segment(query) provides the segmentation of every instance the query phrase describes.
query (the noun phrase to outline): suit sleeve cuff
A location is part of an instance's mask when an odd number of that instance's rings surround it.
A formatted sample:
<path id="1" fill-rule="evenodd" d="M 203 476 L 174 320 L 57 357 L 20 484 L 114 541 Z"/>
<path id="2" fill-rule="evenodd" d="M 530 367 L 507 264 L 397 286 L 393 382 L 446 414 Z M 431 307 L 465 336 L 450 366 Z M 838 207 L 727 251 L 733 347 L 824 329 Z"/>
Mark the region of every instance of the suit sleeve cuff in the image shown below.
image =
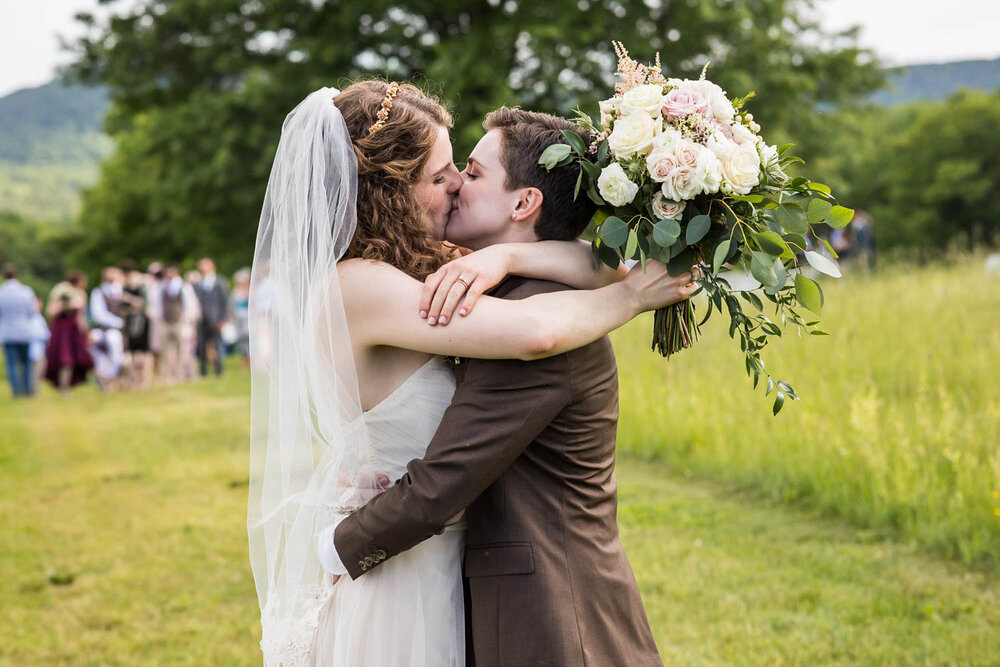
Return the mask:
<path id="1" fill-rule="evenodd" d="M 348 574 L 348 570 L 344 565 L 335 547 L 334 538 L 335 531 L 337 527 L 343 519 L 340 520 L 320 532 L 318 538 L 317 550 L 319 561 L 326 572 L 332 575 L 343 575 Z"/>

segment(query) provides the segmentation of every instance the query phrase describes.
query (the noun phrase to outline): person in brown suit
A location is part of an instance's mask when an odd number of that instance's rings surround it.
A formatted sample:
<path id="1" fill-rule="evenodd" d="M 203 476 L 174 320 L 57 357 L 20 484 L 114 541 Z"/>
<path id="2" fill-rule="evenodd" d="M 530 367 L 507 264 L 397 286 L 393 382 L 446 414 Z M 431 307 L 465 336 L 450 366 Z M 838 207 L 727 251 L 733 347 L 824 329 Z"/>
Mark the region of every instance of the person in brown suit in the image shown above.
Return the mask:
<path id="1" fill-rule="evenodd" d="M 464 509 L 468 523 L 465 569 L 468 584 L 469 662 L 482 667 L 494 665 L 661 665 L 633 574 L 618 536 L 616 480 L 614 470 L 618 404 L 617 371 L 611 343 L 606 336 L 578 349 L 539 360 L 459 359 L 456 364 L 457 390 L 423 459 L 412 461 L 397 484 L 339 523 L 332 539 L 345 571 L 355 579 L 442 530 L 452 517 Z M 458 205 L 445 229 L 449 241 L 477 250 L 496 243 L 538 240 L 560 225 L 576 225 L 574 235 L 582 231 L 578 221 L 561 219 L 575 203 L 571 192 L 535 190 L 533 179 L 539 179 L 538 157 L 547 145 L 559 141 L 559 129 L 573 127 L 565 120 L 524 111 L 501 109 L 486 118 L 487 134 L 470 156 Z M 509 192 L 531 187 L 539 198 L 523 207 L 540 221 L 529 229 L 497 217 Z M 494 289 L 491 296 L 514 300 L 567 288 L 555 283 L 511 276 Z M 465 268 L 463 281 L 447 270 L 439 291 L 448 305 L 468 314 L 473 298 L 462 301 L 449 296 L 478 284 L 474 270 Z"/>

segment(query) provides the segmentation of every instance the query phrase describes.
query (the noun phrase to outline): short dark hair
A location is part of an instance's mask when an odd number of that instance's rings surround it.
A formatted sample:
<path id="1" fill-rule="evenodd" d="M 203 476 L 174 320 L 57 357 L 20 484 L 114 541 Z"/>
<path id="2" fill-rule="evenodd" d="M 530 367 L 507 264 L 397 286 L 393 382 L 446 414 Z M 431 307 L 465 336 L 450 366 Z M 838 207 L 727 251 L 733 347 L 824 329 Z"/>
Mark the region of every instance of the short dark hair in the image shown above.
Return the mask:
<path id="1" fill-rule="evenodd" d="M 7 264 L 3 270 L 3 275 L 4 279 L 16 279 L 19 274 L 18 270 L 15 265 L 11 264 Z"/>
<path id="2" fill-rule="evenodd" d="M 78 287 L 84 282 L 85 275 L 81 272 L 77 270 L 70 270 L 66 275 L 66 282 Z"/>
<path id="3" fill-rule="evenodd" d="M 574 191 L 580 169 L 576 162 L 547 171 L 538 161 L 542 153 L 549 145 L 566 142 L 561 130 L 574 131 L 589 148 L 591 141 L 590 133 L 563 118 L 542 113 L 502 107 L 486 115 L 483 125 L 486 130 L 499 129 L 501 137 L 500 161 L 506 172 L 505 186 L 508 191 L 526 187 L 537 187 L 543 195 L 539 218 L 535 226 L 535 234 L 542 240 L 571 240 L 580 235 L 587 226 L 597 208 L 582 190 L 574 201 Z"/>
<path id="4" fill-rule="evenodd" d="M 137 266 L 136 262 L 131 259 L 127 258 L 122 260 L 119 264 L 119 269 L 126 273 L 130 273 L 136 270 Z"/>

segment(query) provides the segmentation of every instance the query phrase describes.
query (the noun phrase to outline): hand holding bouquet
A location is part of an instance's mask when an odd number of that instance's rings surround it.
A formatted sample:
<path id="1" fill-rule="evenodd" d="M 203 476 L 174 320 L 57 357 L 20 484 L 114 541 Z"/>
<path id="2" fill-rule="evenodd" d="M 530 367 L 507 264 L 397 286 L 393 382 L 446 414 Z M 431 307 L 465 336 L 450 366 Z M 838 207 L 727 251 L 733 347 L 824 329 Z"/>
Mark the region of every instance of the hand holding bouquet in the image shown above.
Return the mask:
<path id="1" fill-rule="evenodd" d="M 593 244 L 594 260 L 617 267 L 621 260 L 650 258 L 667 263 L 672 275 L 682 274 L 697 264 L 704 269 L 699 283 L 708 298 L 708 311 L 699 324 L 691 300 L 655 312 L 653 348 L 666 357 L 692 345 L 713 310 L 729 312 L 731 338 L 739 337 L 746 371 L 756 387 L 762 375 L 767 377 L 767 394 L 776 391 L 773 413 L 780 411 L 786 397 L 799 398 L 788 383 L 771 377 L 759 355 L 770 337 L 781 336 L 783 325 L 791 324 L 814 335 L 824 335 L 799 313 L 798 306 L 818 314 L 824 298 L 819 284 L 799 272 L 801 260 L 824 274 L 840 277 L 835 260 L 812 250 L 824 243 L 834 259 L 836 254 L 811 226 L 822 222 L 837 229 L 849 223 L 854 211 L 838 205 L 827 186 L 802 177 L 790 178 L 785 171 L 789 164 L 802 161 L 788 152 L 790 145 L 778 147 L 766 143 L 753 116 L 742 108 L 753 94 L 734 100 L 702 74 L 699 80 L 664 78 L 658 61 L 649 67 L 632 60 L 621 44 L 615 42 L 620 79 L 615 96 L 600 103 L 599 124 L 581 112 L 575 121 L 596 136 L 589 151 L 574 132 L 563 132 L 567 143 L 548 146 L 538 162 L 549 169 L 575 160 L 581 166 L 575 196 L 589 196 L 598 206 L 598 226 Z M 735 290 L 723 275 L 734 267 L 746 268 L 763 287 L 763 296 L 774 305 L 774 318 L 765 315 L 763 302 L 755 292 Z M 743 302 L 759 312 L 745 312 Z"/>

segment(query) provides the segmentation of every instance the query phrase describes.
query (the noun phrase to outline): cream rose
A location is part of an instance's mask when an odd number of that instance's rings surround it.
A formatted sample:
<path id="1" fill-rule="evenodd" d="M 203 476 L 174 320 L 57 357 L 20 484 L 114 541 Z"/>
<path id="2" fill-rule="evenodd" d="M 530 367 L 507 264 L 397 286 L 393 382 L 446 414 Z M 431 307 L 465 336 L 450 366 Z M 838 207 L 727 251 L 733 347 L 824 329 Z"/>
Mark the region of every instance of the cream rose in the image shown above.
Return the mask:
<path id="1" fill-rule="evenodd" d="M 652 199 L 651 206 L 655 215 L 660 219 L 666 219 L 679 220 L 686 206 L 686 202 L 676 202 L 668 201 L 661 192 L 657 192 Z"/>
<path id="2" fill-rule="evenodd" d="M 602 198 L 613 206 L 623 206 L 632 202 L 638 191 L 638 185 L 629 180 L 620 164 L 613 163 L 603 169 L 598 179 L 598 190 Z"/>
<path id="3" fill-rule="evenodd" d="M 725 136 L 723 132 L 718 131 L 709 135 L 705 145 L 718 159 L 722 160 L 738 147 L 736 143 Z"/>
<path id="4" fill-rule="evenodd" d="M 654 119 L 658 118 L 663 101 L 662 86 L 655 84 L 647 84 L 634 87 L 622 96 L 620 104 L 621 113 L 626 116 L 638 113 L 644 113 Z"/>
<path id="5" fill-rule="evenodd" d="M 667 146 L 655 147 L 650 154 L 646 157 L 647 169 L 653 181 L 661 183 L 669 177 L 670 172 L 678 166 L 678 162 L 674 152 L 673 146 Z"/>
<path id="6" fill-rule="evenodd" d="M 608 138 L 609 148 L 616 157 L 626 157 L 632 155 L 645 155 L 650 152 L 657 127 L 656 122 L 648 115 L 644 113 L 635 113 L 619 119 L 614 123 L 614 128 Z"/>
<path id="7" fill-rule="evenodd" d="M 691 199 L 701 191 L 702 185 L 697 169 L 685 166 L 679 166 L 672 170 L 666 179 L 662 182 L 661 189 L 663 195 L 668 199 L 675 201 L 683 201 Z"/>
<path id="8" fill-rule="evenodd" d="M 753 187 L 758 184 L 760 176 L 760 157 L 755 146 L 751 145 L 743 145 L 733 152 L 722 161 L 722 177 L 734 194 L 744 195 L 749 193 Z"/>

